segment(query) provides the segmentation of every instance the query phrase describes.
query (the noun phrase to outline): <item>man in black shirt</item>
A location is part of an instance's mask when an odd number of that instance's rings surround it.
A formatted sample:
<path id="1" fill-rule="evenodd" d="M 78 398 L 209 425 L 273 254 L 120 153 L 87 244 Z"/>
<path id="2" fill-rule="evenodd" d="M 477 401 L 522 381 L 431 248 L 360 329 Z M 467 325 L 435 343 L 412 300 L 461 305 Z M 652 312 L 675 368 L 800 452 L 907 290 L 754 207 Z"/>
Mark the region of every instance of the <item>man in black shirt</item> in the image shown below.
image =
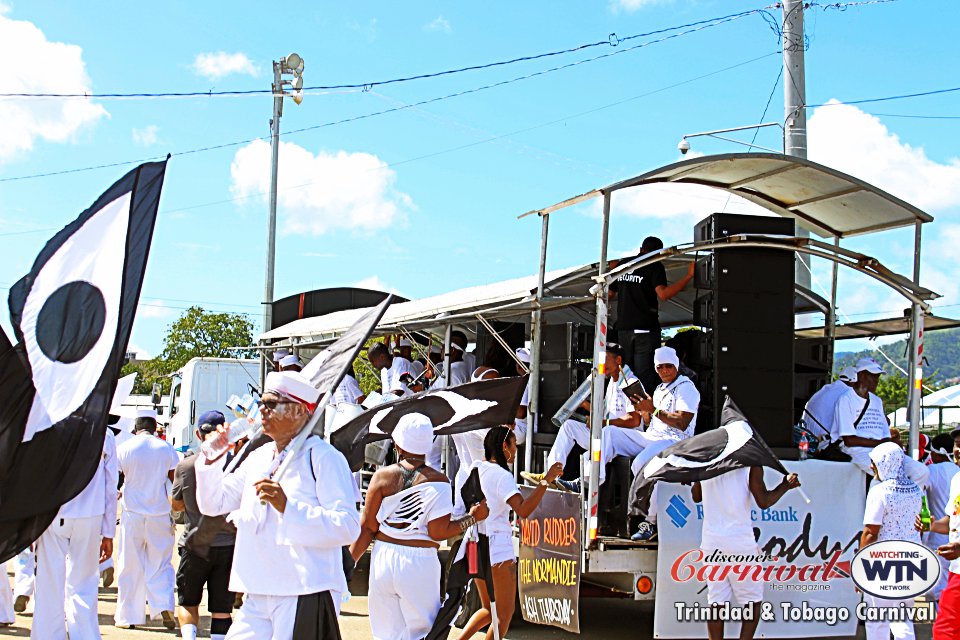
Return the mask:
<path id="1" fill-rule="evenodd" d="M 624 363 L 628 364 L 641 381 L 649 395 L 660 382 L 653 363 L 653 352 L 661 346 L 661 328 L 659 318 L 659 301 L 665 301 L 673 297 L 693 279 L 695 264 L 691 261 L 688 273 L 674 284 L 668 286 L 664 264 L 657 262 L 620 275 L 609 289 L 616 294 L 617 316 L 616 324 L 618 341 L 624 349 Z M 638 256 L 661 250 L 664 246 L 661 239 L 651 236 L 644 239 Z"/>

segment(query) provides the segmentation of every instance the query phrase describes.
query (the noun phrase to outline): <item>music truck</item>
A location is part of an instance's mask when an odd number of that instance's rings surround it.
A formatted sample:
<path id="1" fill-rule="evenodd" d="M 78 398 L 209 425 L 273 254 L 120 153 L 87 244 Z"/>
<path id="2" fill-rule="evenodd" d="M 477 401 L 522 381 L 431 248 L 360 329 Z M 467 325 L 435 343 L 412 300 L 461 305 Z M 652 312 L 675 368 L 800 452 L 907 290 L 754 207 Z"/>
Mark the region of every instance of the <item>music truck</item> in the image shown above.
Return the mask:
<path id="1" fill-rule="evenodd" d="M 797 462 L 794 436 L 804 403 L 821 386 L 831 381 L 835 340 L 907 333 L 910 337 L 910 450 L 917 449 L 922 340 L 924 331 L 960 326 L 960 322 L 932 315 L 929 303 L 939 295 L 919 285 L 921 228 L 932 216 L 862 180 L 804 159 L 771 153 L 709 155 L 671 164 L 518 216 L 541 219 L 538 274 L 391 305 L 377 329 L 377 335 L 404 335 L 423 344 L 449 345 L 451 330 L 465 331 L 480 357 L 496 341 L 510 351 L 528 344 L 531 351 L 528 437 L 516 470 L 540 471 L 558 428 L 550 420 L 578 387 L 592 375 L 591 406 L 601 406 L 606 377 L 600 368 L 610 336 L 609 286 L 619 277 L 647 264 L 664 263 L 668 282 L 676 282 L 696 260 L 696 280 L 677 296 L 661 304 L 660 321 L 667 334 L 686 327 L 684 363 L 696 372 L 701 398 L 697 432 L 715 428 L 725 395 L 733 396 L 755 428 L 792 470 L 797 470 L 813 503 L 805 504 L 793 491 L 772 509 L 752 513 L 761 545 L 774 558 L 747 558 L 739 570 L 768 584 L 765 599 L 783 604 L 788 620 L 762 623 L 765 637 L 797 637 L 790 625 L 791 601 L 845 602 L 856 596 L 849 578 L 849 564 L 861 526 L 865 491 L 862 473 L 849 464 L 812 460 Z M 659 542 L 631 543 L 628 517 L 629 460 L 612 460 L 602 493 L 598 485 L 601 414 L 593 411 L 586 465 L 567 464 L 567 474 L 583 473 L 584 495 L 549 491 L 539 510 L 518 529 L 520 596 L 525 619 L 578 631 L 577 597 L 602 593 L 655 601 L 655 637 L 689 637 L 691 622 L 676 604 L 704 602 L 704 558 L 698 547 L 702 508 L 693 502 L 688 487 L 662 484 L 658 492 Z M 682 199 L 682 185 L 729 194 L 737 211 L 748 215 L 710 214 L 690 232 L 694 239 L 641 256 L 607 259 L 612 215 L 621 191 L 634 190 L 633 199 L 668 183 Z M 600 253 L 598 262 L 547 272 L 546 267 L 550 221 L 567 208 L 591 200 L 601 200 Z M 835 303 L 840 266 L 855 283 L 878 282 L 901 295 L 908 310 L 901 316 L 866 322 L 839 322 Z M 260 349 L 289 346 L 308 358 L 349 328 L 364 310 L 352 309 L 295 321 L 259 336 Z M 911 277 L 894 273 L 875 259 L 841 246 L 851 236 L 880 232 L 913 236 L 915 262 Z M 810 285 L 810 262 L 830 269 L 829 288 L 816 293 Z M 825 624 L 803 627 L 803 636 L 836 635 L 838 628 Z M 639 245 L 642 238 L 616 234 L 618 246 Z M 779 480 L 768 470 L 767 486 Z"/>

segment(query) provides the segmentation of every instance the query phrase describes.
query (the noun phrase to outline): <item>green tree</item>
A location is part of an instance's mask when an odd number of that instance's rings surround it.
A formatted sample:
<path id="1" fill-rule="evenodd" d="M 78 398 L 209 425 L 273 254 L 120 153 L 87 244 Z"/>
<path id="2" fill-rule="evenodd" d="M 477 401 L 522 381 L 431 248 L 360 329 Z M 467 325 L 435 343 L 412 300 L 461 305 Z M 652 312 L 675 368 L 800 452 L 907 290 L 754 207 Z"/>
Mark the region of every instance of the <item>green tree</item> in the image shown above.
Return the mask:
<path id="1" fill-rule="evenodd" d="M 880 377 L 876 392 L 883 402 L 884 412 L 888 414 L 906 405 L 908 394 L 908 386 L 907 379 L 901 375 L 884 375 Z"/>
<path id="2" fill-rule="evenodd" d="M 164 341 L 164 348 L 159 357 L 143 362 L 129 363 L 122 368 L 121 376 L 136 372 L 138 376 L 134 389 L 134 394 L 149 394 L 154 383 L 160 382 L 164 393 L 169 393 L 170 385 L 169 375 L 179 369 L 194 357 L 242 358 L 253 356 L 252 351 L 242 349 L 253 344 L 253 324 L 245 316 L 233 314 L 208 312 L 200 307 L 192 307 L 169 326 Z"/>

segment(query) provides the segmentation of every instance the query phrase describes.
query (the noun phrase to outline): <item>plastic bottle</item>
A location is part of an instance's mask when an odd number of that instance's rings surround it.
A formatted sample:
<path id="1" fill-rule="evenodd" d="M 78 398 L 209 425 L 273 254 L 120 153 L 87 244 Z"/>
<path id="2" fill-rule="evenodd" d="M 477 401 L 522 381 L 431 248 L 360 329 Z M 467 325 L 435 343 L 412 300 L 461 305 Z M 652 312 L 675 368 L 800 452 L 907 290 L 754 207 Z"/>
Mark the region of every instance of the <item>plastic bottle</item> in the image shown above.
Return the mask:
<path id="1" fill-rule="evenodd" d="M 799 460 L 803 461 L 807 460 L 809 451 L 809 441 L 806 435 L 806 433 L 802 433 L 799 443 Z"/>
<path id="2" fill-rule="evenodd" d="M 926 496 L 922 496 L 922 504 L 920 514 L 921 525 L 924 532 L 929 532 L 931 529 L 932 518 L 927 503 Z"/>
<path id="3" fill-rule="evenodd" d="M 260 416 L 260 407 L 257 403 L 246 416 L 239 418 L 230 423 L 229 428 L 215 437 L 204 441 L 201 446 L 201 451 L 208 460 L 215 460 L 225 453 L 236 442 L 243 438 L 252 436 L 261 425 Z"/>

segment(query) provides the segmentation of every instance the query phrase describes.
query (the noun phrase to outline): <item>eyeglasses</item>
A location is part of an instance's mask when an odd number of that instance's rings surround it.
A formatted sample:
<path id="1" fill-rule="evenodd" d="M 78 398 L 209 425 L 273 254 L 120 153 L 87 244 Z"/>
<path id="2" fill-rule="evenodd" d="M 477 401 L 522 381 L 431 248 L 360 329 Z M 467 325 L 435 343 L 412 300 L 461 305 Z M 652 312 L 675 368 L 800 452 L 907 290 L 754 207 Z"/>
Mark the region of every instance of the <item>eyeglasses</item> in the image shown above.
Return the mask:
<path id="1" fill-rule="evenodd" d="M 296 401 L 288 400 L 268 400 L 260 402 L 263 409 L 267 409 L 271 411 L 275 411 L 278 406 L 284 404 L 297 404 Z"/>

